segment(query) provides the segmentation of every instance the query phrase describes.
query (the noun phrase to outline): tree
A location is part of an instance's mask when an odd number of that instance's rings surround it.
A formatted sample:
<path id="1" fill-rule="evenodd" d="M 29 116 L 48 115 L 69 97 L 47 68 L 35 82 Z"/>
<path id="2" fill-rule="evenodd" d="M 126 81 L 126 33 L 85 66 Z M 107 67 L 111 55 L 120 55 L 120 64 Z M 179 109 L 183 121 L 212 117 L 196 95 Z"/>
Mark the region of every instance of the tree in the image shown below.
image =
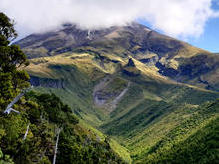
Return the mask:
<path id="1" fill-rule="evenodd" d="M 15 95 L 20 91 L 18 90 L 25 88 L 29 86 L 29 75 L 24 71 L 20 70 L 20 67 L 27 66 L 29 63 L 25 55 L 22 51 L 19 46 L 15 45 L 10 45 L 11 41 L 15 39 L 17 36 L 17 34 L 14 28 L 14 22 L 3 13 L 0 13 L 0 108 L 2 111 Z"/>
<path id="2" fill-rule="evenodd" d="M 0 148 L 0 164 L 13 164 L 15 163 L 11 160 L 13 159 L 9 159 L 11 158 L 7 155 L 4 155 L 2 151 L 1 150 Z"/>
<path id="3" fill-rule="evenodd" d="M 0 35 L 7 40 L 11 39 L 12 40 L 16 38 L 17 36 L 17 34 L 14 28 L 14 22 L 3 13 L 0 13 Z"/>

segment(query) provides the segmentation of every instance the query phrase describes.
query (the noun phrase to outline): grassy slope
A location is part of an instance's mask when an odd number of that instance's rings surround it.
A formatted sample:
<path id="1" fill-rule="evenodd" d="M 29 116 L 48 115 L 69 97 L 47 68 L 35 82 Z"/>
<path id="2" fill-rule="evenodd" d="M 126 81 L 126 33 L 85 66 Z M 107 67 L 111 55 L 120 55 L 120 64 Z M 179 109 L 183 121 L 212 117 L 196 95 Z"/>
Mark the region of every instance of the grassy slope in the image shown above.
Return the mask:
<path id="1" fill-rule="evenodd" d="M 80 120 L 80 124 L 82 128 L 87 129 L 91 132 L 93 132 L 95 135 L 97 140 L 104 141 L 106 138 L 110 140 L 109 141 L 110 145 L 114 152 L 126 162 L 128 163 L 132 163 L 132 159 L 131 159 L 129 150 L 123 146 L 121 146 L 118 142 L 111 138 L 108 138 L 108 136 L 104 134 L 103 133 L 92 126 L 88 124 L 82 120 Z"/>
<path id="2" fill-rule="evenodd" d="M 127 58 L 111 55 L 107 55 L 102 65 L 100 59 L 94 54 L 76 54 L 62 54 L 57 56 L 35 59 L 31 60 L 31 64 L 27 69 L 30 74 L 42 78 L 58 79 L 64 80 L 64 88 L 56 88 L 40 87 L 36 89 L 45 92 L 53 92 L 60 96 L 64 102 L 68 103 L 79 117 L 85 120 L 85 122 L 99 128 L 104 132 L 111 135 L 117 141 L 127 148 L 131 153 L 133 159 L 139 161 L 144 160 L 144 157 L 149 155 L 150 149 L 163 140 L 178 126 L 182 124 L 185 118 L 190 119 L 196 112 L 198 105 L 208 100 L 213 100 L 218 97 L 218 93 L 213 92 L 182 84 L 178 84 L 159 75 L 154 67 L 148 67 L 139 62 L 135 61 L 136 67 L 141 71 L 141 75 L 136 77 L 131 77 L 123 74 L 119 69 L 127 63 Z M 112 113 L 108 114 L 103 110 L 96 108 L 93 104 L 93 99 L 92 95 L 93 87 L 108 74 L 113 74 L 113 76 L 118 77 L 131 82 L 129 90 Z M 128 152 L 114 141 L 110 143 L 126 161 L 130 161 Z M 115 60 L 120 62 L 115 63 L 109 60 Z M 111 86 L 111 88 L 117 88 L 117 86 Z M 182 135 L 184 139 L 187 137 Z M 118 83 L 112 83 L 113 85 Z"/>
<path id="3" fill-rule="evenodd" d="M 53 58 L 43 58 L 34 60 L 32 64 L 28 67 L 28 71 L 31 75 L 36 76 L 42 78 L 56 79 L 60 80 L 64 80 L 64 88 L 44 87 L 38 87 L 37 89 L 41 91 L 48 92 L 52 92 L 57 94 L 77 112 L 78 116 L 82 117 L 87 121 L 91 120 L 92 122 L 97 124 L 100 123 L 101 117 L 103 115 L 101 111 L 94 110 L 93 106 L 92 97 L 92 90 L 95 83 L 98 79 L 104 76 L 104 73 L 100 71 L 90 63 L 92 62 L 90 58 L 85 58 L 80 64 L 80 58 L 75 60 L 71 59 L 72 56 L 76 57 L 77 56 L 72 55 L 65 58 L 61 58 L 64 56 L 60 56 Z M 43 62 L 46 60 L 48 62 Z M 92 74 L 88 72 L 92 72 Z"/>
<path id="4" fill-rule="evenodd" d="M 187 116 L 181 123 L 176 126 L 171 130 L 158 142 L 147 151 L 144 155 L 143 160 L 139 160 L 139 162 L 144 161 L 147 163 L 217 163 L 219 159 L 218 152 L 218 142 L 219 114 L 219 101 L 211 103 L 207 103 L 191 112 Z"/>
<path id="5" fill-rule="evenodd" d="M 197 108 L 198 107 L 189 107 L 191 106 L 182 107 L 175 111 L 171 113 L 159 121 L 148 127 L 143 132 L 139 133 L 132 137 L 126 140 L 126 143 L 132 153 L 132 157 L 137 161 L 141 161 L 146 159 L 151 160 L 155 160 L 152 158 L 159 158 L 159 154 L 170 151 L 178 144 L 182 142 L 188 138 L 206 125 L 210 121 L 216 119 L 218 116 L 218 109 L 219 111 L 218 105 L 218 101 L 215 103 L 209 103 Z"/>

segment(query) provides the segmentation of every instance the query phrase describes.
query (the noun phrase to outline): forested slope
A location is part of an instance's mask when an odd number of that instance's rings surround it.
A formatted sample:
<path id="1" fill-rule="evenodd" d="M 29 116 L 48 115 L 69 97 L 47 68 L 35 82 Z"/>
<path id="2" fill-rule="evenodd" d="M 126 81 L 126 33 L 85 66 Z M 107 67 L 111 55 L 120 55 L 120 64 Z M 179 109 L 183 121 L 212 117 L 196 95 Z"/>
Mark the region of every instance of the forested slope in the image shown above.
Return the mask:
<path id="1" fill-rule="evenodd" d="M 54 162 L 61 163 L 124 163 L 123 159 L 111 148 L 110 143 L 111 141 L 105 137 L 100 138 L 94 131 L 85 127 L 73 113 L 72 109 L 67 105 L 65 105 L 55 94 L 44 94 L 31 91 L 32 88 L 26 90 L 30 86 L 29 81 L 29 75 L 21 69 L 29 64 L 25 54 L 20 50 L 19 46 L 10 45 L 10 40 L 13 40 L 17 35 L 15 31 L 11 20 L 4 14 L 0 12 L 0 89 L 0 163 L 18 163 L 22 164 L 29 163 L 50 163 Z"/>

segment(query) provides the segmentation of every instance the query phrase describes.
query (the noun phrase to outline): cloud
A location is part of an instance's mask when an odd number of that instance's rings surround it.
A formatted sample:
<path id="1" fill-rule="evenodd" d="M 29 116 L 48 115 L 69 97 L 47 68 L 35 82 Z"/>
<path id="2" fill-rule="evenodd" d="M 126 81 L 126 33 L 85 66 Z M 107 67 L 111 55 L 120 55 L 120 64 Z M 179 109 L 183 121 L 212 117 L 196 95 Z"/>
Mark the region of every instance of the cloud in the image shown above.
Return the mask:
<path id="1" fill-rule="evenodd" d="M 187 37 L 198 37 L 203 33 L 205 24 L 209 18 L 219 16 L 211 7 L 212 0 L 138 0 L 0 0 L 0 11 L 4 12 L 16 21 L 16 27 L 20 34 L 26 34 L 47 31 L 58 27 L 65 22 L 74 23 L 83 28 L 91 28 L 89 29 L 108 27 L 114 25 L 124 25 L 130 22 L 138 19 L 142 19 L 146 21 L 154 28 L 160 30 L 169 35 L 176 37 L 186 38 Z"/>

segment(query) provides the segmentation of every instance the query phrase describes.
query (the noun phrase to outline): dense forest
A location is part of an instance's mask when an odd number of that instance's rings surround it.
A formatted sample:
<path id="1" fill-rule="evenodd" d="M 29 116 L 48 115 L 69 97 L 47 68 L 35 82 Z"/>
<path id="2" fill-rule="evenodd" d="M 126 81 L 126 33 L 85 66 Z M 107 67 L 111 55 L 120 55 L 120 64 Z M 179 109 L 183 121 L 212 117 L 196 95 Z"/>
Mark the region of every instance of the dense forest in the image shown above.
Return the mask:
<path id="1" fill-rule="evenodd" d="M 214 114 L 219 112 L 219 100 L 213 102 L 209 102 L 204 104 L 196 110 L 192 117 L 188 120 L 184 120 L 183 123 L 174 129 L 164 138 L 154 146 L 148 151 L 144 158 L 146 163 L 199 163 L 203 164 L 214 163 L 218 163 L 219 159 L 219 151 L 218 149 L 219 145 L 218 141 L 219 137 L 219 117 Z M 189 136 L 185 135 L 189 132 L 190 134 Z"/>

